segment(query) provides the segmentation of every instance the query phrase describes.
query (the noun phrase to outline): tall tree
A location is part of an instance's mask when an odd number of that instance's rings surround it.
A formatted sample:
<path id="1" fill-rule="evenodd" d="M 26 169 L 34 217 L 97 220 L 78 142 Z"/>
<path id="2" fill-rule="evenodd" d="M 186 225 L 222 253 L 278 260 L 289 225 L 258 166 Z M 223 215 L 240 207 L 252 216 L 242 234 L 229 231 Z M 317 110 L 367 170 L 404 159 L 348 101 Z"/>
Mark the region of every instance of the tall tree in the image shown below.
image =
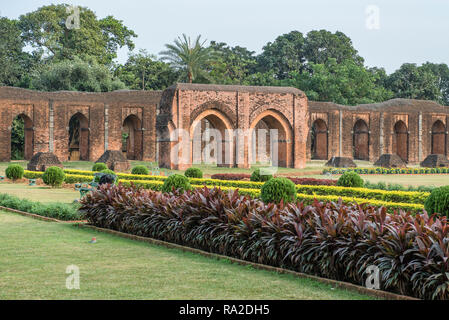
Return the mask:
<path id="1" fill-rule="evenodd" d="M 156 57 L 147 53 L 145 50 L 140 50 L 138 53 L 130 54 L 128 60 L 124 65 L 117 68 L 115 73 L 129 89 L 140 90 L 162 90 L 173 84 L 179 76 L 169 65 L 162 61 L 158 61 Z"/>
<path id="2" fill-rule="evenodd" d="M 14 86 L 19 82 L 23 74 L 25 74 L 29 63 L 31 62 L 31 56 L 23 51 L 24 44 L 21 37 L 21 32 L 16 21 L 1 16 L 0 21 L 0 85 Z"/>
<path id="3" fill-rule="evenodd" d="M 174 69 L 180 72 L 180 79 L 184 79 L 191 83 L 198 78 L 209 78 L 205 71 L 207 64 L 211 58 L 211 50 L 205 47 L 204 45 L 206 41 L 201 41 L 201 34 L 192 42 L 190 38 L 184 34 L 181 36 L 174 40 L 174 44 L 165 44 L 166 50 L 161 52 L 162 58 L 163 61 L 167 61 Z"/>
<path id="4" fill-rule="evenodd" d="M 123 82 L 113 77 L 109 69 L 105 66 L 100 64 L 94 59 L 86 59 L 82 60 L 76 56 L 73 60 L 56 61 L 46 65 L 41 71 L 34 73 L 32 81 L 33 88 L 44 91 L 58 91 L 62 90 L 75 91 L 100 92 L 105 92 L 122 89 L 126 88 Z"/>
<path id="5" fill-rule="evenodd" d="M 387 82 L 387 88 L 391 90 L 396 98 L 404 98 L 415 99 L 432 100 L 442 102 L 442 95 L 440 89 L 439 76 L 434 73 L 433 69 L 429 65 L 425 67 L 419 67 L 415 64 L 411 63 L 404 63 L 401 67 L 389 76 Z"/>
<path id="6" fill-rule="evenodd" d="M 338 31 L 334 33 L 326 30 L 313 30 L 308 33 L 306 39 L 304 49 L 304 56 L 308 63 L 322 64 L 327 62 L 330 58 L 334 58 L 339 64 L 346 60 L 352 60 L 357 64 L 362 65 L 364 61 L 362 57 L 359 56 L 357 51 L 353 46 L 351 39 L 343 33 Z"/>
<path id="7" fill-rule="evenodd" d="M 334 58 L 329 58 L 326 64 L 318 64 L 310 63 L 311 73 L 305 72 L 302 75 L 297 72 L 292 73 L 291 78 L 283 81 L 283 85 L 293 86 L 299 88 L 305 92 L 310 100 L 319 101 L 332 101 L 336 103 L 348 105 L 354 105 L 362 103 L 368 103 L 384 101 L 390 98 L 392 94 L 381 85 L 379 85 L 379 78 L 382 73 L 378 71 L 369 70 L 364 67 L 359 65 L 352 60 L 346 60 L 340 63 Z"/>
<path id="8" fill-rule="evenodd" d="M 211 82 L 218 84 L 248 84 L 248 77 L 254 70 L 257 63 L 254 53 L 246 48 L 238 46 L 234 47 L 230 47 L 225 43 L 218 43 L 214 41 L 211 41 L 209 48 L 212 52 L 214 58 L 209 60 L 206 68 L 209 73 L 209 78 Z"/>
<path id="9" fill-rule="evenodd" d="M 258 58 L 259 71 L 264 73 L 272 70 L 278 79 L 283 79 L 287 78 L 290 72 L 294 71 L 303 72 L 305 60 L 304 51 L 305 40 L 303 34 L 298 31 L 293 31 L 291 32 L 277 37 L 273 43 L 269 42 L 266 46 L 263 47 L 263 51 Z"/>
<path id="10" fill-rule="evenodd" d="M 79 7 L 79 29 L 77 25 L 67 29 L 67 23 L 72 15 L 77 14 L 76 10 L 72 12 L 69 4 L 60 4 L 44 6 L 30 13 L 20 16 L 19 23 L 25 43 L 29 45 L 39 52 L 45 57 L 55 58 L 59 60 L 67 59 L 71 59 L 76 56 L 81 57 L 89 56 L 94 57 L 102 64 L 110 64 L 117 56 L 117 49 L 126 46 L 131 50 L 134 48 L 133 38 L 137 35 L 125 26 L 122 21 L 118 20 L 111 16 L 102 19 L 98 19 L 93 11 L 84 7 Z"/>

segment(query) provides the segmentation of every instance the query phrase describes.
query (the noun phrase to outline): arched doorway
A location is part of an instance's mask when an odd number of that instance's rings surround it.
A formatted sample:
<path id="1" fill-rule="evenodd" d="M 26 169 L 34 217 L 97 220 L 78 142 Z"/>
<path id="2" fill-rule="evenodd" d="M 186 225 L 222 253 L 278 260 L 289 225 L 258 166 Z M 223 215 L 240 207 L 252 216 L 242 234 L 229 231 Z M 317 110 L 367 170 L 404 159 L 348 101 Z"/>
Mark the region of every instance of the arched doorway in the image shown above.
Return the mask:
<path id="1" fill-rule="evenodd" d="M 191 151 L 191 158 L 192 164 L 215 164 L 221 167 L 232 167 L 234 164 L 233 154 L 234 154 L 233 146 L 232 125 L 228 118 L 218 110 L 212 109 L 203 112 L 192 122 L 190 136 L 192 142 Z"/>
<path id="2" fill-rule="evenodd" d="M 312 159 L 323 160 L 328 160 L 328 129 L 325 121 L 321 119 L 318 119 L 313 122 L 311 132 L 311 155 Z"/>
<path id="3" fill-rule="evenodd" d="M 399 156 L 401 157 L 401 158 L 404 162 L 408 162 L 408 130 L 406 124 L 401 120 L 399 120 L 394 126 L 393 152 Z"/>
<path id="4" fill-rule="evenodd" d="M 355 123 L 353 130 L 353 155 L 354 159 L 363 160 L 369 160 L 369 130 L 368 126 L 364 120 L 360 119 Z"/>
<path id="5" fill-rule="evenodd" d="M 21 114 L 14 118 L 11 127 L 11 160 L 30 160 L 33 155 L 34 137 L 33 122 L 29 117 L 24 114 Z"/>
<path id="6" fill-rule="evenodd" d="M 142 131 L 141 120 L 135 115 L 130 115 L 123 121 L 122 134 L 122 150 L 126 155 L 127 159 L 132 160 L 141 160 L 143 155 L 143 148 L 142 144 L 143 142 L 142 135 Z"/>
<path id="7" fill-rule="evenodd" d="M 89 127 L 88 120 L 82 113 L 77 113 L 71 117 L 69 123 L 69 139 L 68 143 L 69 155 L 69 161 L 89 161 Z"/>
<path id="8" fill-rule="evenodd" d="M 287 119 L 277 112 L 273 110 L 267 110 L 258 116 L 253 122 L 250 128 L 252 131 L 251 141 L 249 144 L 250 163 L 257 163 L 258 158 L 260 160 L 264 159 L 272 165 L 282 167 L 293 167 L 292 146 L 292 129 Z"/>
<path id="9" fill-rule="evenodd" d="M 441 154 L 445 155 L 446 153 L 446 130 L 445 126 L 441 120 L 438 120 L 433 124 L 432 129 L 431 150 L 432 155 L 433 154 Z"/>

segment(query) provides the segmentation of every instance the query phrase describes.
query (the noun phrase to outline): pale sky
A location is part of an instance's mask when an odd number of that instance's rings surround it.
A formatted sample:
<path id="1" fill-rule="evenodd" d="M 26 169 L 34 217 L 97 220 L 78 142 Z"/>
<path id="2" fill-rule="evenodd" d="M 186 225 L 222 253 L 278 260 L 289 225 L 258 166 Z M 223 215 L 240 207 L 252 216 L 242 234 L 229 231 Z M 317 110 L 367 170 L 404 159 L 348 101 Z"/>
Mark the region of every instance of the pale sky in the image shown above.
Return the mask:
<path id="1" fill-rule="evenodd" d="M 315 0 L 305 1 L 283 0 L 154 0 L 147 1 L 137 0 L 86 0 L 70 1 L 26 0 L 12 1 L 1 0 L 0 15 L 14 18 L 48 4 L 66 3 L 90 7 L 100 18 L 110 15 L 125 22 L 123 23 L 139 35 L 135 40 L 137 50 L 142 48 L 155 55 L 164 49 L 164 44 L 170 43 L 179 35 L 185 33 L 193 37 L 200 34 L 209 41 L 225 42 L 232 46 L 240 45 L 259 54 L 267 42 L 274 41 L 277 36 L 295 29 L 305 34 L 311 30 L 327 29 L 333 32 L 342 31 L 352 39 L 354 46 L 365 59 L 365 65 L 383 67 L 390 73 L 406 62 L 421 64 L 426 61 L 449 64 L 449 0 L 339 0 Z M 370 29 L 366 27 L 367 15 L 366 10 L 371 4 L 379 9 L 379 29 Z M 127 50 L 120 50 L 118 62 L 125 62 L 128 54 Z"/>

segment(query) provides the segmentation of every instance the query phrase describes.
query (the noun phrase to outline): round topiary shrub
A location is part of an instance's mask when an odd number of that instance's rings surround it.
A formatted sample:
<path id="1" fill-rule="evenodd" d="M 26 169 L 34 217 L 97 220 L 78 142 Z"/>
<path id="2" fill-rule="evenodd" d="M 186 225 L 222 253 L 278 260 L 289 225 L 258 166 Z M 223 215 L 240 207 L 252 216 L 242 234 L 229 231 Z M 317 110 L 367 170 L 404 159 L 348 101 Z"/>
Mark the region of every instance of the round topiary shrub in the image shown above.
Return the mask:
<path id="1" fill-rule="evenodd" d="M 257 182 L 264 182 L 268 181 L 273 178 L 273 176 L 269 174 L 264 174 L 263 170 L 259 169 L 259 168 L 254 171 L 253 172 L 250 178 L 250 181 Z"/>
<path id="2" fill-rule="evenodd" d="M 24 174 L 24 170 L 20 165 L 16 164 L 12 164 L 8 166 L 5 172 L 7 178 L 12 180 L 14 181 L 22 178 Z"/>
<path id="3" fill-rule="evenodd" d="M 149 170 L 146 166 L 142 165 L 138 165 L 132 169 L 132 174 L 137 175 L 147 175 L 149 174 Z"/>
<path id="4" fill-rule="evenodd" d="M 182 192 L 191 189 L 191 186 L 189 181 L 188 178 L 182 175 L 178 174 L 174 174 L 166 179 L 162 187 L 162 191 L 165 192 L 171 192 L 174 190 L 172 189 L 177 190 Z"/>
<path id="5" fill-rule="evenodd" d="M 449 186 L 442 186 L 444 187 L 435 188 L 428 197 L 425 202 L 425 210 L 430 214 L 437 213 L 445 216 L 449 216 Z"/>
<path id="6" fill-rule="evenodd" d="M 61 168 L 53 166 L 48 168 L 43 175 L 42 178 L 45 184 L 49 185 L 53 187 L 57 187 L 61 186 L 64 181 L 65 177 L 65 174 Z"/>
<path id="7" fill-rule="evenodd" d="M 351 171 L 346 171 L 338 180 L 337 182 L 337 186 L 348 187 L 362 188 L 364 186 L 364 182 L 360 175 L 355 172 Z"/>
<path id="8" fill-rule="evenodd" d="M 103 170 L 108 169 L 107 165 L 105 163 L 99 162 L 100 163 L 95 163 L 92 168 L 92 171 L 97 172 L 101 172 Z"/>
<path id="9" fill-rule="evenodd" d="M 282 201 L 285 203 L 292 202 L 296 200 L 296 187 L 294 183 L 290 179 L 284 178 L 274 178 L 269 180 L 262 186 L 261 191 L 261 196 L 262 200 L 266 203 L 279 203 Z"/>
<path id="10" fill-rule="evenodd" d="M 189 168 L 185 171 L 184 175 L 187 177 L 192 178 L 203 178 L 203 174 L 201 170 L 198 168 Z"/>

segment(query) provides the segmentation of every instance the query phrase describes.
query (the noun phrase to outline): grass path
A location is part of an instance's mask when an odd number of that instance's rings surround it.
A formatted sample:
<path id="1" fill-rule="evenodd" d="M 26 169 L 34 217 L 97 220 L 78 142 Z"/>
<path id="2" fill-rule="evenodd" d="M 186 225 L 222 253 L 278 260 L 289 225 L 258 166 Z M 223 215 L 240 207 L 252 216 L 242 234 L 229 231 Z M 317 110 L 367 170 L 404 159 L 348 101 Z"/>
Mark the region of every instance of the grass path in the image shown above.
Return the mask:
<path id="1" fill-rule="evenodd" d="M 80 199 L 80 195 L 79 191 L 63 188 L 52 188 L 45 186 L 29 186 L 25 184 L 5 182 L 0 182 L 0 193 L 4 193 L 16 196 L 20 198 L 25 198 L 34 201 L 38 201 L 44 203 L 54 202 L 71 203 L 76 199 Z"/>
<path id="2" fill-rule="evenodd" d="M 290 275 L 283 275 L 211 259 L 202 256 L 121 238 L 75 227 L 71 225 L 45 222 L 5 212 L 0 212 L 0 289 L 0 299 L 333 299 L 371 299 L 370 297 L 340 289 L 308 279 L 300 279 Z M 65 286 L 67 274 L 65 273 L 67 265 L 77 265 L 80 269 L 80 290 L 68 290 Z M 88 243 L 92 236 L 97 236 L 97 244 Z"/>

